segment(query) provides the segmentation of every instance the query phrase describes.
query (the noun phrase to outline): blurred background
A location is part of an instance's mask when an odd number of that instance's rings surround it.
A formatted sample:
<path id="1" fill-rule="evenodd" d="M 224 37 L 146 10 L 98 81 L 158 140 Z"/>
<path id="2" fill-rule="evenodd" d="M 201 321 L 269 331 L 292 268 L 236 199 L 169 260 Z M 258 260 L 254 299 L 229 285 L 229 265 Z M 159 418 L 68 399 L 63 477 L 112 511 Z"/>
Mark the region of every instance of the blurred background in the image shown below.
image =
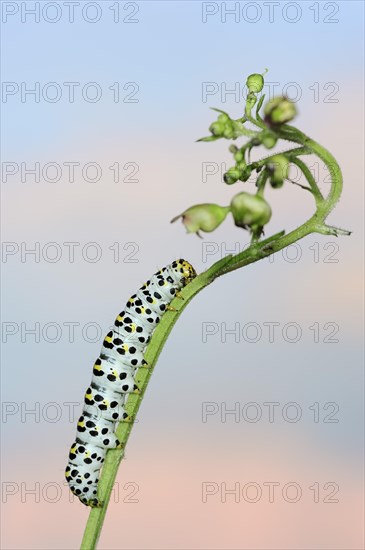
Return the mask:
<path id="1" fill-rule="evenodd" d="M 201 202 L 228 203 L 241 184 L 231 188 L 222 183 L 222 174 L 232 163 L 227 142 L 197 143 L 217 115 L 208 108 L 219 107 L 238 119 L 243 111 L 246 76 L 268 68 L 264 90 L 268 97 L 284 93 L 297 102 L 299 114 L 294 124 L 329 149 L 338 160 L 344 175 L 344 194 L 328 222 L 353 231 L 350 239 L 312 235 L 282 253 L 221 278 L 195 298 L 178 321 L 159 359 L 122 462 L 99 545 L 103 549 L 363 549 L 363 372 L 362 368 L 363 188 L 363 3 L 359 2 L 196 2 L 185 1 L 89 2 L 2 2 L 2 273 L 2 547 L 8 549 L 78 549 L 89 510 L 71 497 L 63 475 L 83 396 L 105 332 L 127 299 L 156 269 L 180 257 L 188 258 L 200 272 L 229 252 L 239 252 L 248 242 L 248 235 L 227 219 L 218 230 L 200 240 L 169 220 L 189 206 Z M 314 211 L 311 196 L 289 182 L 280 190 L 268 190 L 273 213 L 266 235 L 294 228 Z M 307 159 L 323 190 L 329 189 L 328 173 L 313 156 Z"/>

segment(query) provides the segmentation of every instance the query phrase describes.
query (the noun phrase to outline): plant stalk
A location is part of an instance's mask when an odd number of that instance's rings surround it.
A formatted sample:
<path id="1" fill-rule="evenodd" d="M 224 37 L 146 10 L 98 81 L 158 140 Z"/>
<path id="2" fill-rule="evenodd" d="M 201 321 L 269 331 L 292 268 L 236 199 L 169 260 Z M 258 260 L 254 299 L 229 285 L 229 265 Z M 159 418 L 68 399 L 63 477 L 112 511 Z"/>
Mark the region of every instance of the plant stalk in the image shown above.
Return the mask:
<path id="1" fill-rule="evenodd" d="M 264 240 L 252 243 L 249 248 L 234 256 L 228 256 L 220 260 L 198 276 L 186 287 L 181 292 L 182 299 L 176 297 L 170 305 L 177 311 L 168 311 L 164 314 L 147 347 L 145 355 L 149 367 L 137 370 L 136 381 L 141 390 L 140 395 L 132 394 L 127 398 L 126 409 L 132 419 L 129 423 L 121 422 L 117 428 L 116 435 L 123 445 L 122 449 L 108 450 L 99 483 L 98 496 L 102 503 L 102 507 L 91 509 L 81 546 L 81 550 L 95 550 L 99 538 L 119 465 L 124 455 L 125 448 L 132 429 L 134 420 L 141 404 L 155 365 L 166 341 L 174 325 L 191 300 L 202 290 L 210 284 L 218 277 L 267 257 L 298 241 L 308 235 L 315 232 L 329 235 L 350 234 L 346 231 L 325 225 L 325 220 L 336 204 L 340 196 L 342 188 L 342 175 L 338 164 L 330 152 L 295 128 L 287 125 L 283 125 L 275 131 L 278 138 L 298 143 L 302 146 L 292 151 L 293 157 L 297 158 L 301 154 L 315 153 L 327 166 L 331 176 L 331 188 L 327 197 L 323 198 L 314 180 L 308 177 L 306 166 L 300 161 L 295 162 L 302 170 L 315 194 L 317 210 L 313 216 L 300 226 L 288 234 L 280 233 Z M 265 164 L 265 159 L 254 164 L 259 167 Z"/>

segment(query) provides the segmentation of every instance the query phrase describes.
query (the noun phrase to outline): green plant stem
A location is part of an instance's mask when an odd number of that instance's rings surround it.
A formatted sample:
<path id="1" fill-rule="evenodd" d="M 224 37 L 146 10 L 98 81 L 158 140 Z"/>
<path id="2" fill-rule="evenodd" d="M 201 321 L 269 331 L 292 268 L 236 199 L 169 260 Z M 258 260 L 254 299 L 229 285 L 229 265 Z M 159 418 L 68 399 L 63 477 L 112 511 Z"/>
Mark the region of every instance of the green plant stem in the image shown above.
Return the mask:
<path id="1" fill-rule="evenodd" d="M 181 296 L 185 299 L 177 298 L 170 304 L 177 311 L 167 311 L 161 319 L 146 350 L 145 359 L 150 367 L 137 370 L 136 382 L 141 390 L 141 394 L 133 394 L 129 396 L 125 408 L 134 421 L 141 404 L 155 365 L 162 349 L 177 319 L 193 297 L 210 282 L 204 273 L 197 277 L 185 288 L 181 292 Z M 95 548 L 99 537 L 119 465 L 124 456 L 125 447 L 133 426 L 133 421 L 128 423 L 123 422 L 119 423 L 116 434 L 122 445 L 122 449 L 108 450 L 104 464 L 98 487 L 98 496 L 102 503 L 101 507 L 91 509 L 81 546 L 81 550 L 91 550 Z"/>
<path id="2" fill-rule="evenodd" d="M 269 177 L 269 173 L 267 170 L 263 170 L 258 177 L 256 183 L 257 190 L 256 195 L 263 197 L 264 192 L 266 183 Z"/>
<path id="3" fill-rule="evenodd" d="M 259 112 L 261 108 L 265 98 L 265 94 L 263 94 L 260 98 L 257 104 L 256 109 L 256 119 L 260 124 L 264 124 L 264 120 L 261 117 Z"/>
<path id="4" fill-rule="evenodd" d="M 317 205 L 324 200 L 321 192 L 310 170 L 306 164 L 298 157 L 291 158 L 291 163 L 296 165 L 301 170 L 303 174 L 306 178 L 310 185 L 309 189 L 313 194 L 316 201 Z"/>
<path id="5" fill-rule="evenodd" d="M 325 220 L 334 207 L 340 196 L 342 188 L 342 177 L 340 169 L 334 157 L 323 147 L 295 128 L 284 124 L 281 128 L 275 130 L 277 137 L 300 144 L 302 146 L 291 151 L 293 157 L 303 154 L 315 153 L 328 167 L 331 177 L 331 188 L 327 197 L 323 198 L 319 191 L 316 197 L 317 210 L 313 216 L 303 224 L 288 234 L 281 232 L 262 241 L 252 243 L 249 248 L 234 256 L 228 256 L 212 265 L 209 269 L 197 276 L 181 293 L 183 299 L 175 298 L 171 304 L 176 310 L 165 313 L 156 329 L 146 350 L 145 358 L 150 367 L 137 370 L 136 382 L 142 390 L 139 395 L 133 394 L 128 397 L 126 408 L 134 421 L 142 401 L 155 365 L 163 347 L 174 325 L 184 310 L 196 294 L 213 282 L 216 278 L 269 256 L 296 242 L 309 234 L 315 232 L 330 235 L 349 235 L 348 231 L 326 225 Z M 123 449 L 108 450 L 99 483 L 98 496 L 102 502 L 102 507 L 91 509 L 81 546 L 81 550 L 93 550 L 96 546 L 102 527 L 108 504 L 119 465 L 124 455 L 124 450 L 133 426 L 133 421 L 129 423 L 120 423 L 116 432 L 118 438 L 123 445 Z M 301 163 L 297 163 L 313 188 L 313 181 Z M 263 160 L 253 164 L 257 167 L 264 165 L 267 159 Z"/>
<path id="6" fill-rule="evenodd" d="M 306 147 L 296 147 L 283 152 L 290 160 L 300 155 L 310 154 L 311 152 L 309 148 L 305 146 Z M 256 161 L 250 164 L 248 167 L 253 170 L 259 168 L 260 168 L 266 164 L 274 157 L 279 153 L 274 153 L 270 155 L 266 157 L 265 157 L 259 161 Z"/>
<path id="7" fill-rule="evenodd" d="M 251 113 L 252 109 L 254 105 L 250 101 L 250 95 L 252 100 L 252 97 L 250 93 L 249 95 L 246 102 L 246 103 L 244 119 L 250 122 L 255 126 L 263 130 L 267 129 L 267 128 L 264 122 L 261 118 L 262 117 L 257 116 L 258 114 L 259 107 L 261 100 L 259 100 L 258 105 L 258 109 L 256 112 L 256 118 L 253 117 Z"/>

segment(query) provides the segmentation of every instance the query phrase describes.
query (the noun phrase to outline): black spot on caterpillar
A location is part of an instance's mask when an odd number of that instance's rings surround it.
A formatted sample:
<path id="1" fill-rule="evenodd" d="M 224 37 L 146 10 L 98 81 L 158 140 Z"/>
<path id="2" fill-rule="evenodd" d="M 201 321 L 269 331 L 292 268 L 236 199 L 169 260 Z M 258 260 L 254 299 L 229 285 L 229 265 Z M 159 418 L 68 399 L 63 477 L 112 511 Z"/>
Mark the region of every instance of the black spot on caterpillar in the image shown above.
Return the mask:
<path id="1" fill-rule="evenodd" d="M 121 447 L 115 433 L 117 422 L 130 420 L 123 406 L 128 393 L 139 393 L 139 389 L 135 382 L 136 371 L 147 366 L 144 356 L 145 349 L 159 321 L 178 291 L 188 284 L 196 275 L 194 268 L 185 260 L 179 259 L 157 272 L 134 294 L 128 300 L 124 310 L 117 317 L 113 327 L 105 337 L 100 355 L 95 362 L 91 382 L 85 393 L 83 412 L 78 421 L 76 439 L 70 450 L 68 463 L 65 472 L 65 476 L 72 492 L 87 506 L 96 507 L 102 505 L 97 495 L 99 476 L 107 449 Z"/>

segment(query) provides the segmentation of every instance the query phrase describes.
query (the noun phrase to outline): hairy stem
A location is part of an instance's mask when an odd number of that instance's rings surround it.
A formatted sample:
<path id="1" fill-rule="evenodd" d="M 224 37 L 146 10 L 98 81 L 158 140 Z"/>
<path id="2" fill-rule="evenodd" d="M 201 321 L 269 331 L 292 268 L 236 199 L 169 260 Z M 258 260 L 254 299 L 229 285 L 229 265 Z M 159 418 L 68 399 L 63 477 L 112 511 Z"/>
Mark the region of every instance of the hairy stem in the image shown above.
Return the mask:
<path id="1" fill-rule="evenodd" d="M 291 160 L 292 164 L 295 164 L 301 170 L 303 174 L 306 178 L 310 185 L 310 190 L 313 194 L 317 204 L 324 200 L 321 192 L 310 170 L 306 164 L 299 158 L 293 157 Z"/>
<path id="2" fill-rule="evenodd" d="M 252 243 L 249 248 L 234 256 L 228 256 L 220 260 L 198 276 L 180 293 L 184 299 L 175 298 L 171 304 L 177 311 L 167 311 L 163 316 L 152 337 L 145 354 L 145 358 L 150 368 L 138 369 L 136 380 L 142 392 L 138 395 L 133 394 L 128 397 L 126 408 L 132 419 L 131 423 L 120 422 L 116 432 L 117 436 L 123 445 L 122 449 L 108 451 L 99 483 L 98 496 L 102 502 L 102 507 L 91 509 L 81 546 L 81 550 L 93 550 L 96 546 L 101 530 L 119 465 L 124 455 L 124 450 L 133 426 L 133 421 L 139 409 L 155 365 L 166 341 L 174 325 L 185 308 L 197 293 L 213 282 L 216 278 L 269 256 L 298 241 L 311 233 L 320 233 L 330 235 L 350 234 L 348 231 L 325 225 L 325 219 L 334 207 L 340 196 L 342 188 L 342 175 L 338 164 L 332 155 L 323 147 L 295 128 L 287 125 L 275 130 L 277 137 L 300 144 L 302 146 L 291 151 L 294 162 L 300 168 L 307 179 L 315 195 L 317 208 L 315 213 L 310 219 L 287 235 L 281 232 L 264 240 Z M 301 154 L 310 154 L 315 153 L 328 167 L 331 177 L 331 188 L 327 197 L 323 198 L 311 173 L 306 165 L 296 158 Z M 267 158 L 254 164 L 254 168 L 262 166 L 267 162 Z"/>

